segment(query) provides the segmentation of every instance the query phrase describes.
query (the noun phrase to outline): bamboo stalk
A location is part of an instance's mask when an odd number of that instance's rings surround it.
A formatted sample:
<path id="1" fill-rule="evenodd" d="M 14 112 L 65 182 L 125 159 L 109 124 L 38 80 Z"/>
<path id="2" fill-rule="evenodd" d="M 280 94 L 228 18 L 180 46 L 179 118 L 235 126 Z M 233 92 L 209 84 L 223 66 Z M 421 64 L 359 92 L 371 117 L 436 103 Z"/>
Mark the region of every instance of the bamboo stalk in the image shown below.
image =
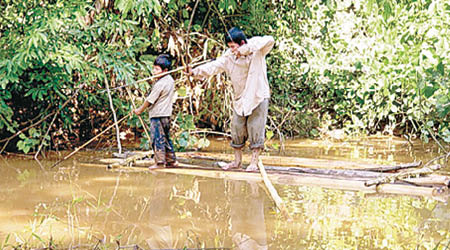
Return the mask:
<path id="1" fill-rule="evenodd" d="M 259 160 L 258 163 L 258 167 L 264 183 L 276 205 L 280 210 L 283 215 L 287 220 L 292 221 L 292 218 L 289 213 L 283 201 L 278 194 L 276 190 L 268 177 L 263 164 L 261 160 Z"/>
<path id="2" fill-rule="evenodd" d="M 75 154 L 80 150 L 102 135 L 116 125 L 116 124 L 121 122 L 127 118 L 132 114 L 130 113 L 129 113 L 113 124 L 108 127 L 100 133 L 92 138 L 81 146 L 79 147 L 71 153 L 51 166 L 51 168 L 53 168 L 63 161 L 66 160 Z"/>

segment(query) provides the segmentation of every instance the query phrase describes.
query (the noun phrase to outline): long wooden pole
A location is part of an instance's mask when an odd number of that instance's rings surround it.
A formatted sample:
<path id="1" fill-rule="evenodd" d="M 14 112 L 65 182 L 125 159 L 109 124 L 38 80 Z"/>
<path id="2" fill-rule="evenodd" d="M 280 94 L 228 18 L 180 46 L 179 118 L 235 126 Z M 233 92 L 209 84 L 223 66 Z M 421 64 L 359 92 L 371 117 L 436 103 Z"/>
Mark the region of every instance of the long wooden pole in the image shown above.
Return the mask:
<path id="1" fill-rule="evenodd" d="M 194 67 L 203 64 L 213 61 L 212 59 L 208 59 L 210 60 L 206 60 L 188 65 L 185 65 L 172 70 L 168 71 L 142 79 L 138 80 L 137 81 L 133 83 L 120 86 L 113 88 L 110 89 L 111 91 L 127 87 L 134 85 L 138 83 L 147 81 L 167 75 L 178 71 L 183 70 L 187 68 L 187 66 L 192 67 Z"/>
<path id="2" fill-rule="evenodd" d="M 112 112 L 115 123 L 116 131 L 116 137 L 118 148 L 118 153 L 120 154 L 122 153 L 122 149 L 120 137 L 120 133 L 119 126 L 118 126 L 116 113 L 114 107 L 110 89 L 109 84 L 107 79 L 107 75 L 105 73 L 105 85 L 106 85 L 109 102 L 110 107 Z"/>
<path id="3" fill-rule="evenodd" d="M 81 146 L 76 149 L 71 153 L 51 166 L 51 168 L 53 168 L 62 162 L 66 160 L 75 154 L 83 148 L 102 135 L 113 127 L 117 124 L 121 122 L 127 118 L 132 114 L 130 113 L 129 113 L 113 124 L 109 126 L 104 130 L 100 133 L 92 138 Z"/>
<path id="4" fill-rule="evenodd" d="M 152 147 L 151 138 L 147 128 L 146 123 L 145 123 L 140 115 L 138 115 L 138 118 L 143 127 L 145 133 L 148 139 L 148 142 L 150 146 L 151 149 Z M 136 109 L 136 105 L 135 105 L 131 91 L 130 92 L 129 88 L 126 88 L 127 94 L 128 92 L 129 97 L 131 100 L 132 105 L 134 110 Z"/>
<path id="5" fill-rule="evenodd" d="M 258 163 L 258 167 L 260 171 L 263 181 L 270 194 L 272 198 L 275 202 L 277 207 L 278 207 L 285 218 L 291 221 L 292 219 L 283 201 L 278 194 L 276 190 L 268 177 L 263 164 L 261 160 L 259 160 Z"/>

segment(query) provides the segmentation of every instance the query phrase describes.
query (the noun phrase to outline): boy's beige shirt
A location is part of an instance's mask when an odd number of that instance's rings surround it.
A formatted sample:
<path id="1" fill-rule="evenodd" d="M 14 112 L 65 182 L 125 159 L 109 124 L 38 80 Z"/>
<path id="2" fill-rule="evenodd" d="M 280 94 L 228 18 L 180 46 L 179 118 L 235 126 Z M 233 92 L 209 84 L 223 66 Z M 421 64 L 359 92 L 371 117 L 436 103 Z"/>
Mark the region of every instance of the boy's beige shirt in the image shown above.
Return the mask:
<path id="1" fill-rule="evenodd" d="M 266 98 L 270 98 L 270 90 L 267 77 L 267 67 L 265 57 L 273 47 L 274 41 L 273 36 L 265 36 L 261 37 L 255 37 L 248 39 L 247 43 L 239 47 L 239 51 L 242 56 L 238 58 L 228 49 L 225 54 L 218 58 L 214 61 L 195 68 L 192 72 L 194 76 L 202 78 L 208 77 L 225 71 L 229 76 L 232 83 L 234 95 L 233 102 L 234 109 L 240 116 L 249 116 L 256 107 Z"/>
<path id="2" fill-rule="evenodd" d="M 146 99 L 146 101 L 150 103 L 149 112 L 149 118 L 160 117 L 171 117 L 173 108 L 172 105 L 173 104 L 174 88 L 175 82 L 171 75 L 167 75 L 156 81 L 150 93 Z"/>

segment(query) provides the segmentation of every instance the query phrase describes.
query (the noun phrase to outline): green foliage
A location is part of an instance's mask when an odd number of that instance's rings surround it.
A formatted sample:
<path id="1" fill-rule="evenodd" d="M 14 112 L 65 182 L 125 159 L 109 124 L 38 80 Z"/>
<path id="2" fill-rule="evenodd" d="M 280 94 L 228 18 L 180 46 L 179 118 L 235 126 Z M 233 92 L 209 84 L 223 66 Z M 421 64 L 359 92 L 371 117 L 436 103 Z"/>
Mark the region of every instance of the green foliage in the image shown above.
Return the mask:
<path id="1" fill-rule="evenodd" d="M 416 135 L 426 142 L 432 137 L 446 142 L 450 141 L 449 121 L 450 105 L 449 71 L 450 17 L 448 13 L 450 6 L 445 0 L 404 2 L 380 1 L 310 1 L 288 0 L 274 1 L 240 0 L 199 1 L 190 30 L 190 52 L 185 51 L 186 33 L 196 0 L 99 1 L 44 1 L 30 0 L 26 1 L 6 1 L 0 7 L 0 127 L 1 141 L 55 111 L 57 116 L 53 124 L 47 119 L 31 133 L 27 131 L 11 143 L 20 150 L 27 153 L 36 149 L 47 129 L 51 126 L 49 136 L 43 140 L 45 147 L 71 146 L 90 137 L 112 123 L 107 94 L 104 90 L 106 79 L 112 88 L 127 84 L 135 86 L 141 91 L 149 90 L 147 82 L 136 86 L 136 80 L 150 76 L 153 58 L 160 53 L 172 53 L 176 67 L 189 54 L 193 57 L 214 57 L 224 52 L 223 31 L 234 26 L 240 26 L 249 37 L 257 35 L 273 35 L 277 44 L 267 57 L 268 73 L 272 94 L 269 116 L 269 129 L 290 136 L 317 137 L 325 130 L 344 129 L 347 134 L 366 134 L 383 133 L 401 135 Z M 197 127 L 208 127 L 215 130 L 229 131 L 231 110 L 228 78 L 210 79 L 207 86 L 200 82 L 185 84 L 183 74 L 176 73 L 178 93 L 182 99 L 175 104 L 177 147 L 182 149 L 206 144 L 191 133 Z M 131 111 L 126 91 L 112 91 L 114 105 L 119 118 Z M 86 84 L 75 98 L 69 100 L 81 84 Z M 138 122 L 131 120 L 128 124 L 142 130 Z M 68 99 L 70 104 L 61 108 Z"/>
<path id="2" fill-rule="evenodd" d="M 270 3 L 261 4 L 256 1 L 245 1 L 242 5 L 243 11 L 251 14 L 235 21 L 251 35 L 271 34 L 276 37 L 277 45 L 268 57 L 269 77 L 273 93 L 272 100 L 277 108 L 289 107 L 289 110 L 296 110 L 293 121 L 300 125 L 303 119 L 313 121 L 321 120 L 327 129 L 345 128 L 348 133 L 360 133 L 367 134 L 379 132 L 402 134 L 410 133 L 417 134 L 426 142 L 434 133 L 442 140 L 448 141 L 449 113 L 450 95 L 448 81 L 450 75 L 448 69 L 450 54 L 448 47 L 450 34 L 449 29 L 450 16 L 444 13 L 449 6 L 445 1 L 420 1 L 408 2 L 370 1 L 366 4 L 362 2 L 316 1 L 300 2 L 294 1 L 282 1 L 276 4 Z M 318 125 L 314 122 L 309 126 L 303 126 L 309 133 L 298 132 L 297 134 L 314 135 L 313 128 Z M 276 114 L 274 109 L 270 113 L 277 115 L 276 119 L 281 122 L 286 110 Z M 327 122 L 323 120 L 324 115 L 331 118 Z M 306 117 L 296 120 L 301 114 Z"/>

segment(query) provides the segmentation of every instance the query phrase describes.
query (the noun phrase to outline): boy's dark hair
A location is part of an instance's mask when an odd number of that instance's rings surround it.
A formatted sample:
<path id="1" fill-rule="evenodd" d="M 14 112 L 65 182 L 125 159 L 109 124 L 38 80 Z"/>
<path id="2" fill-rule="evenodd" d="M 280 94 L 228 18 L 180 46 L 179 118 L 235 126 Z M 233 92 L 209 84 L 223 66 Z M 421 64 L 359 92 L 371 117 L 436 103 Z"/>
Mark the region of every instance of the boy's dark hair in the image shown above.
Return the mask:
<path id="1" fill-rule="evenodd" d="M 246 44 L 247 43 L 247 39 L 243 31 L 240 29 L 236 27 L 232 27 L 225 35 L 225 39 L 226 43 L 234 42 L 240 45 L 243 40 Z"/>
<path id="2" fill-rule="evenodd" d="M 155 59 L 154 64 L 155 65 L 160 66 L 162 70 L 166 70 L 164 69 L 170 70 L 171 68 L 171 60 L 170 55 L 165 54 L 161 54 Z"/>

